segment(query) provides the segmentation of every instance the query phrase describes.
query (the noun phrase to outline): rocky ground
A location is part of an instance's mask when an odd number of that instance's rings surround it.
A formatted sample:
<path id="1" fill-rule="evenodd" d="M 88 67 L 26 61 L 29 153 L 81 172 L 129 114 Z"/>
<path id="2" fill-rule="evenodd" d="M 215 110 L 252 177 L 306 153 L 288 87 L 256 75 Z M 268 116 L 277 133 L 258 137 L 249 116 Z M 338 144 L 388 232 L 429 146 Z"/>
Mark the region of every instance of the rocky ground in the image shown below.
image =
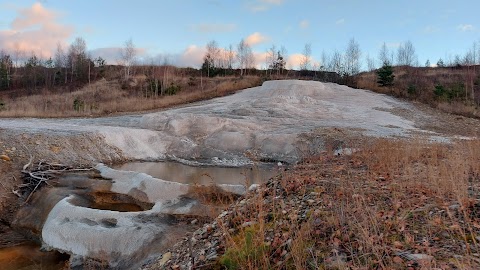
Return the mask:
<path id="1" fill-rule="evenodd" d="M 471 159 L 466 167 L 458 163 L 462 153 L 467 149 L 478 146 L 479 143 L 453 147 L 442 145 L 434 146 L 416 142 L 392 142 L 381 141 L 373 143 L 369 149 L 346 156 L 325 155 L 307 161 L 281 173 L 264 185 L 260 186 L 233 204 L 214 220 L 187 237 L 156 261 L 146 265 L 145 269 L 356 269 L 478 269 L 480 265 L 480 218 L 478 214 L 480 209 L 478 151 L 464 156 Z M 442 173 L 435 175 L 437 182 L 432 181 L 432 170 L 440 170 L 443 161 L 449 162 L 455 178 Z M 441 155 L 444 160 L 438 163 L 430 158 Z"/>

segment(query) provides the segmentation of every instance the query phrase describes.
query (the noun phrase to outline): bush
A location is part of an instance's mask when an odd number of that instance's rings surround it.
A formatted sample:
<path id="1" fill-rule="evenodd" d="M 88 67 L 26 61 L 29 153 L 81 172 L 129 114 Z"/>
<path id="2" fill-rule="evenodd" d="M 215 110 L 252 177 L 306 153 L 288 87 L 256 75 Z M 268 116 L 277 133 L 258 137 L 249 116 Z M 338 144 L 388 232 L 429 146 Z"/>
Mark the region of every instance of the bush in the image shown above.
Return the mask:
<path id="1" fill-rule="evenodd" d="M 258 229 L 254 227 L 250 227 L 245 229 L 243 233 L 236 238 L 236 243 L 235 247 L 229 248 L 225 253 L 220 259 L 220 263 L 225 269 L 234 270 L 239 269 L 243 269 L 244 266 L 249 265 L 254 266 L 255 269 L 263 269 L 265 265 L 262 265 L 262 260 L 260 259 L 265 257 L 268 253 L 268 247 L 263 243 L 258 243 L 258 238 L 263 238 L 263 232 L 262 235 Z"/>
<path id="2" fill-rule="evenodd" d="M 166 94 L 164 95 L 174 95 L 180 91 L 181 87 L 178 85 L 173 84 L 175 83 L 171 83 L 171 85 L 166 88 L 164 93 Z"/>
<path id="3" fill-rule="evenodd" d="M 4 101 L 2 100 L 0 100 L 0 111 L 3 110 L 7 109 L 5 107 L 6 105 Z"/>
<path id="4" fill-rule="evenodd" d="M 73 109 L 78 112 L 79 111 L 83 110 L 83 109 L 85 105 L 83 100 L 78 97 L 76 97 L 73 102 Z"/>
<path id="5" fill-rule="evenodd" d="M 416 86 L 414 85 L 409 85 L 407 89 L 408 94 L 412 96 L 415 96 L 417 93 Z"/>

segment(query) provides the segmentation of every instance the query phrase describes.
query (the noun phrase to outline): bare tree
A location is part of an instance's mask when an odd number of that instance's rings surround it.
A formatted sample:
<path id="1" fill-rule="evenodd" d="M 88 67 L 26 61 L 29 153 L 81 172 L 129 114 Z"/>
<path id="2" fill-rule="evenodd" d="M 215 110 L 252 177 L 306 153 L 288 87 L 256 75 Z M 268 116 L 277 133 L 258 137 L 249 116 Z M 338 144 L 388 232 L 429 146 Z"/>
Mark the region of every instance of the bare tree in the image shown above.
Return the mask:
<path id="1" fill-rule="evenodd" d="M 212 39 L 206 46 L 206 52 L 204 58 L 204 62 L 201 68 L 207 71 L 207 76 L 209 77 L 211 76 L 210 71 L 214 71 L 216 68 L 221 66 L 221 59 L 220 50 L 216 41 Z M 216 74 L 212 74 L 213 77 Z"/>
<path id="2" fill-rule="evenodd" d="M 331 57 L 329 67 L 330 71 L 335 72 L 340 75 L 343 76 L 345 73 L 343 60 L 343 56 L 342 55 L 339 51 L 335 50 Z"/>
<path id="3" fill-rule="evenodd" d="M 372 71 L 376 69 L 375 61 L 373 57 L 372 59 L 368 53 L 366 56 L 366 60 L 368 71 Z"/>
<path id="4" fill-rule="evenodd" d="M 60 42 L 58 43 L 57 44 L 57 48 L 54 57 L 54 64 L 57 69 L 62 70 L 63 68 L 64 78 L 64 83 L 66 84 L 68 81 L 68 56 L 65 52 Z"/>
<path id="5" fill-rule="evenodd" d="M 19 60 L 23 58 L 25 58 L 25 52 L 21 50 L 20 46 L 18 42 L 15 42 L 14 45 L 14 49 L 13 56 L 14 54 L 15 67 L 17 68 L 21 67 L 19 65 Z"/>
<path id="6" fill-rule="evenodd" d="M 250 46 L 242 39 L 237 46 L 237 56 L 239 63 L 239 67 L 241 72 L 241 76 L 243 76 L 247 68 L 251 67 L 252 62 L 253 58 L 253 54 Z"/>
<path id="7" fill-rule="evenodd" d="M 77 37 L 71 45 L 70 44 L 68 55 L 68 61 L 69 65 L 71 68 L 71 82 L 73 82 L 73 78 L 74 76 L 78 77 L 80 72 L 82 72 L 82 66 L 86 63 L 87 57 L 86 51 L 87 51 L 86 41 L 82 38 L 81 37 Z"/>
<path id="8" fill-rule="evenodd" d="M 227 55 L 227 64 L 229 70 L 233 69 L 235 58 L 235 52 L 231 43 L 228 48 Z"/>
<path id="9" fill-rule="evenodd" d="M 378 59 L 379 57 L 380 65 L 386 65 L 384 64 L 390 65 L 392 64 L 390 60 L 390 54 L 387 46 L 385 42 L 384 42 L 379 52 Z"/>
<path id="10" fill-rule="evenodd" d="M 359 73 L 361 64 L 360 59 L 361 53 L 359 45 L 355 40 L 353 37 L 349 42 L 346 50 L 345 57 L 345 67 L 347 75 L 352 76 Z"/>
<path id="11" fill-rule="evenodd" d="M 267 71 L 270 70 L 270 76 L 272 70 L 275 69 L 275 63 L 278 57 L 277 54 L 277 49 L 275 45 L 273 43 L 272 46 L 267 50 L 266 59 L 266 69 Z"/>
<path id="12" fill-rule="evenodd" d="M 311 53 L 312 53 L 311 49 L 311 45 L 310 43 L 306 43 L 303 50 L 303 54 L 302 59 L 300 65 L 300 69 L 302 70 L 306 70 L 310 69 L 311 61 Z"/>
<path id="13" fill-rule="evenodd" d="M 326 71 L 327 69 L 328 64 L 329 60 L 328 58 L 329 58 L 326 52 L 324 51 L 326 50 L 322 50 L 321 58 L 320 62 L 321 61 L 320 71 Z"/>
<path id="14" fill-rule="evenodd" d="M 402 44 L 398 47 L 397 56 L 397 65 L 414 66 L 417 60 L 416 54 L 415 53 L 415 49 L 411 41 L 407 41 L 403 44 Z"/>
<path id="15" fill-rule="evenodd" d="M 125 45 L 121 52 L 121 56 L 124 66 L 125 76 L 125 80 L 128 80 L 130 76 L 132 66 L 134 65 L 136 58 L 136 49 L 132 39 L 131 38 L 126 41 L 124 45 Z"/>

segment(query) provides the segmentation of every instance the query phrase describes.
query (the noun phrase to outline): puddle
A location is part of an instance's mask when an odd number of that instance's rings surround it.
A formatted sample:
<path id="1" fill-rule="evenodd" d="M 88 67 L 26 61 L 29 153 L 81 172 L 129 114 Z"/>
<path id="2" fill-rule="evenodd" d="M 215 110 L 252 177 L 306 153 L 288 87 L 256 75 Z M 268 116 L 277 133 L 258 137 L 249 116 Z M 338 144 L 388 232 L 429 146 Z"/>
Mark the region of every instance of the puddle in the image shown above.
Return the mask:
<path id="1" fill-rule="evenodd" d="M 252 167 L 237 167 L 191 166 L 175 162 L 167 161 L 165 162 L 132 162 L 113 167 L 116 169 L 130 171 L 142 172 L 163 180 L 189 184 L 196 184 L 207 185 L 213 182 L 217 184 L 239 184 L 248 186 L 251 184 L 258 184 L 266 182 L 270 178 L 274 176 L 279 172 L 278 167 L 271 164 L 262 164 Z"/>
<path id="2" fill-rule="evenodd" d="M 123 212 L 136 212 L 150 210 L 154 204 L 152 203 L 139 202 L 130 196 L 125 194 L 121 194 L 110 192 L 89 192 L 78 196 L 71 201 L 74 205 L 95 209 L 116 211 Z"/>
<path id="3" fill-rule="evenodd" d="M 56 252 L 42 252 L 39 245 L 31 244 L 23 244 L 17 246 L 0 249 L 0 268 L 3 270 L 19 270 L 17 269 L 27 270 L 31 269 L 54 270 L 65 269 L 66 263 L 68 262 L 69 256 Z"/>

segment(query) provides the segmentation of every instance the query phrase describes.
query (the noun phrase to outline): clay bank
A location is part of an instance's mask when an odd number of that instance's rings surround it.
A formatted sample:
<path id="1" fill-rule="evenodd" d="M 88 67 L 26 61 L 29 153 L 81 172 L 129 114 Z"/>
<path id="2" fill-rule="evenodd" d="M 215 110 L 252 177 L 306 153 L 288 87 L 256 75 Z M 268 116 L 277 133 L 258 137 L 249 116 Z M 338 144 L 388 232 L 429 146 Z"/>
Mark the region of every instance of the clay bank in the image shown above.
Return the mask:
<path id="1" fill-rule="evenodd" d="M 142 260 L 168 246 L 176 237 L 189 230 L 178 226 L 170 217 L 202 217 L 215 212 L 216 205 L 203 202 L 196 197 L 190 184 L 155 178 L 145 173 L 115 169 L 105 165 L 113 162 L 134 161 L 157 161 L 168 160 L 195 166 L 250 167 L 267 162 L 280 165 L 296 162 L 305 156 L 321 152 L 329 146 L 340 153 L 343 147 L 348 147 L 348 141 L 371 136 L 407 138 L 411 136 L 423 136 L 436 140 L 448 140 L 448 136 L 422 128 L 435 117 L 417 109 L 412 105 L 387 96 L 339 85 L 306 81 L 267 81 L 260 87 L 243 90 L 233 95 L 154 113 L 98 118 L 66 119 L 0 119 L 1 131 L 16 139 L 16 146 L 25 148 L 31 154 L 46 160 L 65 163 L 91 165 L 101 178 L 89 185 L 89 192 L 123 196 L 139 208 L 134 211 L 119 211 L 115 209 L 102 209 L 86 202 L 83 194 L 65 192 L 53 204 L 43 218 L 40 233 L 43 247 L 71 254 L 73 265 L 85 257 L 100 259 L 107 258 L 111 267 L 116 268 L 132 267 Z M 249 189 L 241 178 L 237 183 L 224 184 L 218 179 L 217 187 L 220 193 L 242 195 Z"/>

